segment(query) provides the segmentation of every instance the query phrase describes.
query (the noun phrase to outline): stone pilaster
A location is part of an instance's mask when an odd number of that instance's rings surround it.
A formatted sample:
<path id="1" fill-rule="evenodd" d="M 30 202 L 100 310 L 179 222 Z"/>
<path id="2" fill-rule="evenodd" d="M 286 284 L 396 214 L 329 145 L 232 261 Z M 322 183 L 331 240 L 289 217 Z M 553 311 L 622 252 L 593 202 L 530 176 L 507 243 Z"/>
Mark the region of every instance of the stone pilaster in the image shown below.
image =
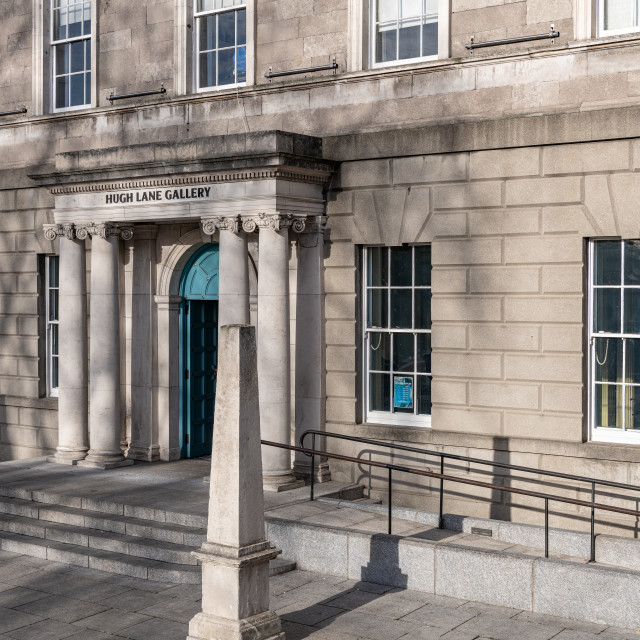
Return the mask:
<path id="1" fill-rule="evenodd" d="M 90 449 L 86 459 L 78 464 L 103 469 L 133 464 L 133 460 L 125 460 L 121 449 L 120 416 L 121 397 L 120 380 L 119 281 L 119 238 L 131 239 L 133 235 L 132 228 L 106 223 L 99 223 L 76 228 L 77 238 L 91 237 L 90 346 L 90 409 L 89 413 Z"/>
<path id="2" fill-rule="evenodd" d="M 51 241 L 59 237 L 60 246 L 59 272 L 59 324 L 58 331 L 59 355 L 58 446 L 54 455 L 47 457 L 48 461 L 64 464 L 75 464 L 86 457 L 89 448 L 88 425 L 88 374 L 85 241 L 77 239 L 74 224 L 45 225 L 44 236 Z"/>

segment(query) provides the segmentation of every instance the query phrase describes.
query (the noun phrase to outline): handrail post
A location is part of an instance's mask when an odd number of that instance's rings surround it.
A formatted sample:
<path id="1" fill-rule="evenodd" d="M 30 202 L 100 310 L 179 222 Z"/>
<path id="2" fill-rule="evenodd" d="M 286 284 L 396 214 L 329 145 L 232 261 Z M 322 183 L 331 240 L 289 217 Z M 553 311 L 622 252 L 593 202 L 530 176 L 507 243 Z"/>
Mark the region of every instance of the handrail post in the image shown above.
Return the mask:
<path id="1" fill-rule="evenodd" d="M 311 453 L 311 467 L 310 490 L 310 501 L 314 501 L 314 488 L 315 466 L 315 454 Z M 316 450 L 315 443 L 315 434 L 312 434 L 312 450 L 314 451 Z"/>
<path id="2" fill-rule="evenodd" d="M 392 470 L 389 466 L 388 473 L 388 534 L 391 535 L 392 533 Z"/>
<path id="3" fill-rule="evenodd" d="M 549 558 L 549 499 L 545 497 L 545 558 Z"/>
<path id="4" fill-rule="evenodd" d="M 443 494 L 444 480 L 441 476 L 440 481 L 440 485 L 439 508 L 439 512 L 438 529 L 444 529 L 443 508 Z M 440 461 L 440 474 L 444 476 L 444 457 L 441 456 Z"/>
<path id="5" fill-rule="evenodd" d="M 595 508 L 591 506 L 591 547 L 590 562 L 595 562 L 596 558 L 595 537 Z M 591 502 L 595 504 L 595 499 L 596 489 L 595 482 L 592 483 Z"/>

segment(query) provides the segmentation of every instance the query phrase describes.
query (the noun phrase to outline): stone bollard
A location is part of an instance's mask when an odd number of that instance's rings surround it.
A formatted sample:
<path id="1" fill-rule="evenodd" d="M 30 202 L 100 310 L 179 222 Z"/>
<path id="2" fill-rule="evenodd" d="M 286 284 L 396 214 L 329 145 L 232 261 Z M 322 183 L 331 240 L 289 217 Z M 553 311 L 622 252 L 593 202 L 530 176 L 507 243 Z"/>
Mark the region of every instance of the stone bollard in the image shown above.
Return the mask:
<path id="1" fill-rule="evenodd" d="M 264 501 L 263 497 L 259 407 L 255 331 L 253 327 L 245 325 L 229 325 L 220 328 L 218 360 L 219 364 L 212 456 L 207 540 L 195 555 L 202 563 L 202 610 L 190 622 L 188 640 L 284 640 L 279 617 L 269 609 L 269 561 L 278 555 L 279 551 L 271 547 L 264 534 Z"/>

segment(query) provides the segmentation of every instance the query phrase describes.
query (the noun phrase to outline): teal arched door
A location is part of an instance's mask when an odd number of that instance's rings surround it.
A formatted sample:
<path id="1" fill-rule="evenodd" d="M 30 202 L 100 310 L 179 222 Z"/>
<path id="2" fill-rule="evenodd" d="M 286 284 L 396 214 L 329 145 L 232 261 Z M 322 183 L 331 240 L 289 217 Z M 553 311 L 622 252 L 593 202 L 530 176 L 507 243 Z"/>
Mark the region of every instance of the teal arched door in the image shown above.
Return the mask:
<path id="1" fill-rule="evenodd" d="M 180 430 L 182 458 L 190 458 L 211 454 L 217 370 L 218 316 L 218 285 L 219 249 L 217 244 L 208 244 L 197 251 L 184 268 L 180 288 L 182 299 L 180 310 L 180 356 L 181 378 Z"/>

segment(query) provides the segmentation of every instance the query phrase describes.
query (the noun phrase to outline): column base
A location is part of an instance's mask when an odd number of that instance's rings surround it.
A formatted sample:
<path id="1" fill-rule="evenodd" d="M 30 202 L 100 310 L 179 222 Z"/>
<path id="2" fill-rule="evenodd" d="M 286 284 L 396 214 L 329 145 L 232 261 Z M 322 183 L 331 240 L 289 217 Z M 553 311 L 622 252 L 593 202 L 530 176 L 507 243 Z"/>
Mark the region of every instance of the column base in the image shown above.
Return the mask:
<path id="1" fill-rule="evenodd" d="M 137 446 L 130 446 L 127 451 L 127 459 L 138 460 L 150 462 L 154 462 L 160 460 L 160 449 L 158 445 L 154 445 L 149 447 Z"/>
<path id="2" fill-rule="evenodd" d="M 306 482 L 310 480 L 311 472 L 311 463 L 306 461 L 294 461 L 293 473 L 296 478 Z M 331 475 L 328 462 L 324 462 L 315 465 L 315 476 L 314 481 L 317 483 L 323 483 L 331 481 Z"/>
<path id="3" fill-rule="evenodd" d="M 267 492 L 281 492 L 295 489 L 306 486 L 304 480 L 297 479 L 290 471 L 289 473 L 280 475 L 269 475 L 263 474 L 263 490 Z"/>
<path id="4" fill-rule="evenodd" d="M 85 459 L 78 462 L 77 466 L 89 468 L 101 469 L 103 470 L 126 466 L 130 466 L 134 464 L 134 460 L 126 459 L 122 456 L 118 457 L 114 456 L 110 458 L 106 456 L 101 456 L 89 454 Z"/>
<path id="5" fill-rule="evenodd" d="M 200 612 L 190 622 L 188 640 L 285 640 L 285 635 L 282 631 L 279 617 L 272 610 L 241 620 L 228 620 Z"/>
<path id="6" fill-rule="evenodd" d="M 165 447 L 160 447 L 159 452 L 159 459 L 166 462 L 175 461 L 181 459 L 181 451 L 180 447 L 167 448 Z"/>
<path id="7" fill-rule="evenodd" d="M 83 450 L 57 450 L 55 454 L 46 457 L 46 461 L 48 462 L 67 465 L 75 465 L 86 458 L 88 449 Z"/>

